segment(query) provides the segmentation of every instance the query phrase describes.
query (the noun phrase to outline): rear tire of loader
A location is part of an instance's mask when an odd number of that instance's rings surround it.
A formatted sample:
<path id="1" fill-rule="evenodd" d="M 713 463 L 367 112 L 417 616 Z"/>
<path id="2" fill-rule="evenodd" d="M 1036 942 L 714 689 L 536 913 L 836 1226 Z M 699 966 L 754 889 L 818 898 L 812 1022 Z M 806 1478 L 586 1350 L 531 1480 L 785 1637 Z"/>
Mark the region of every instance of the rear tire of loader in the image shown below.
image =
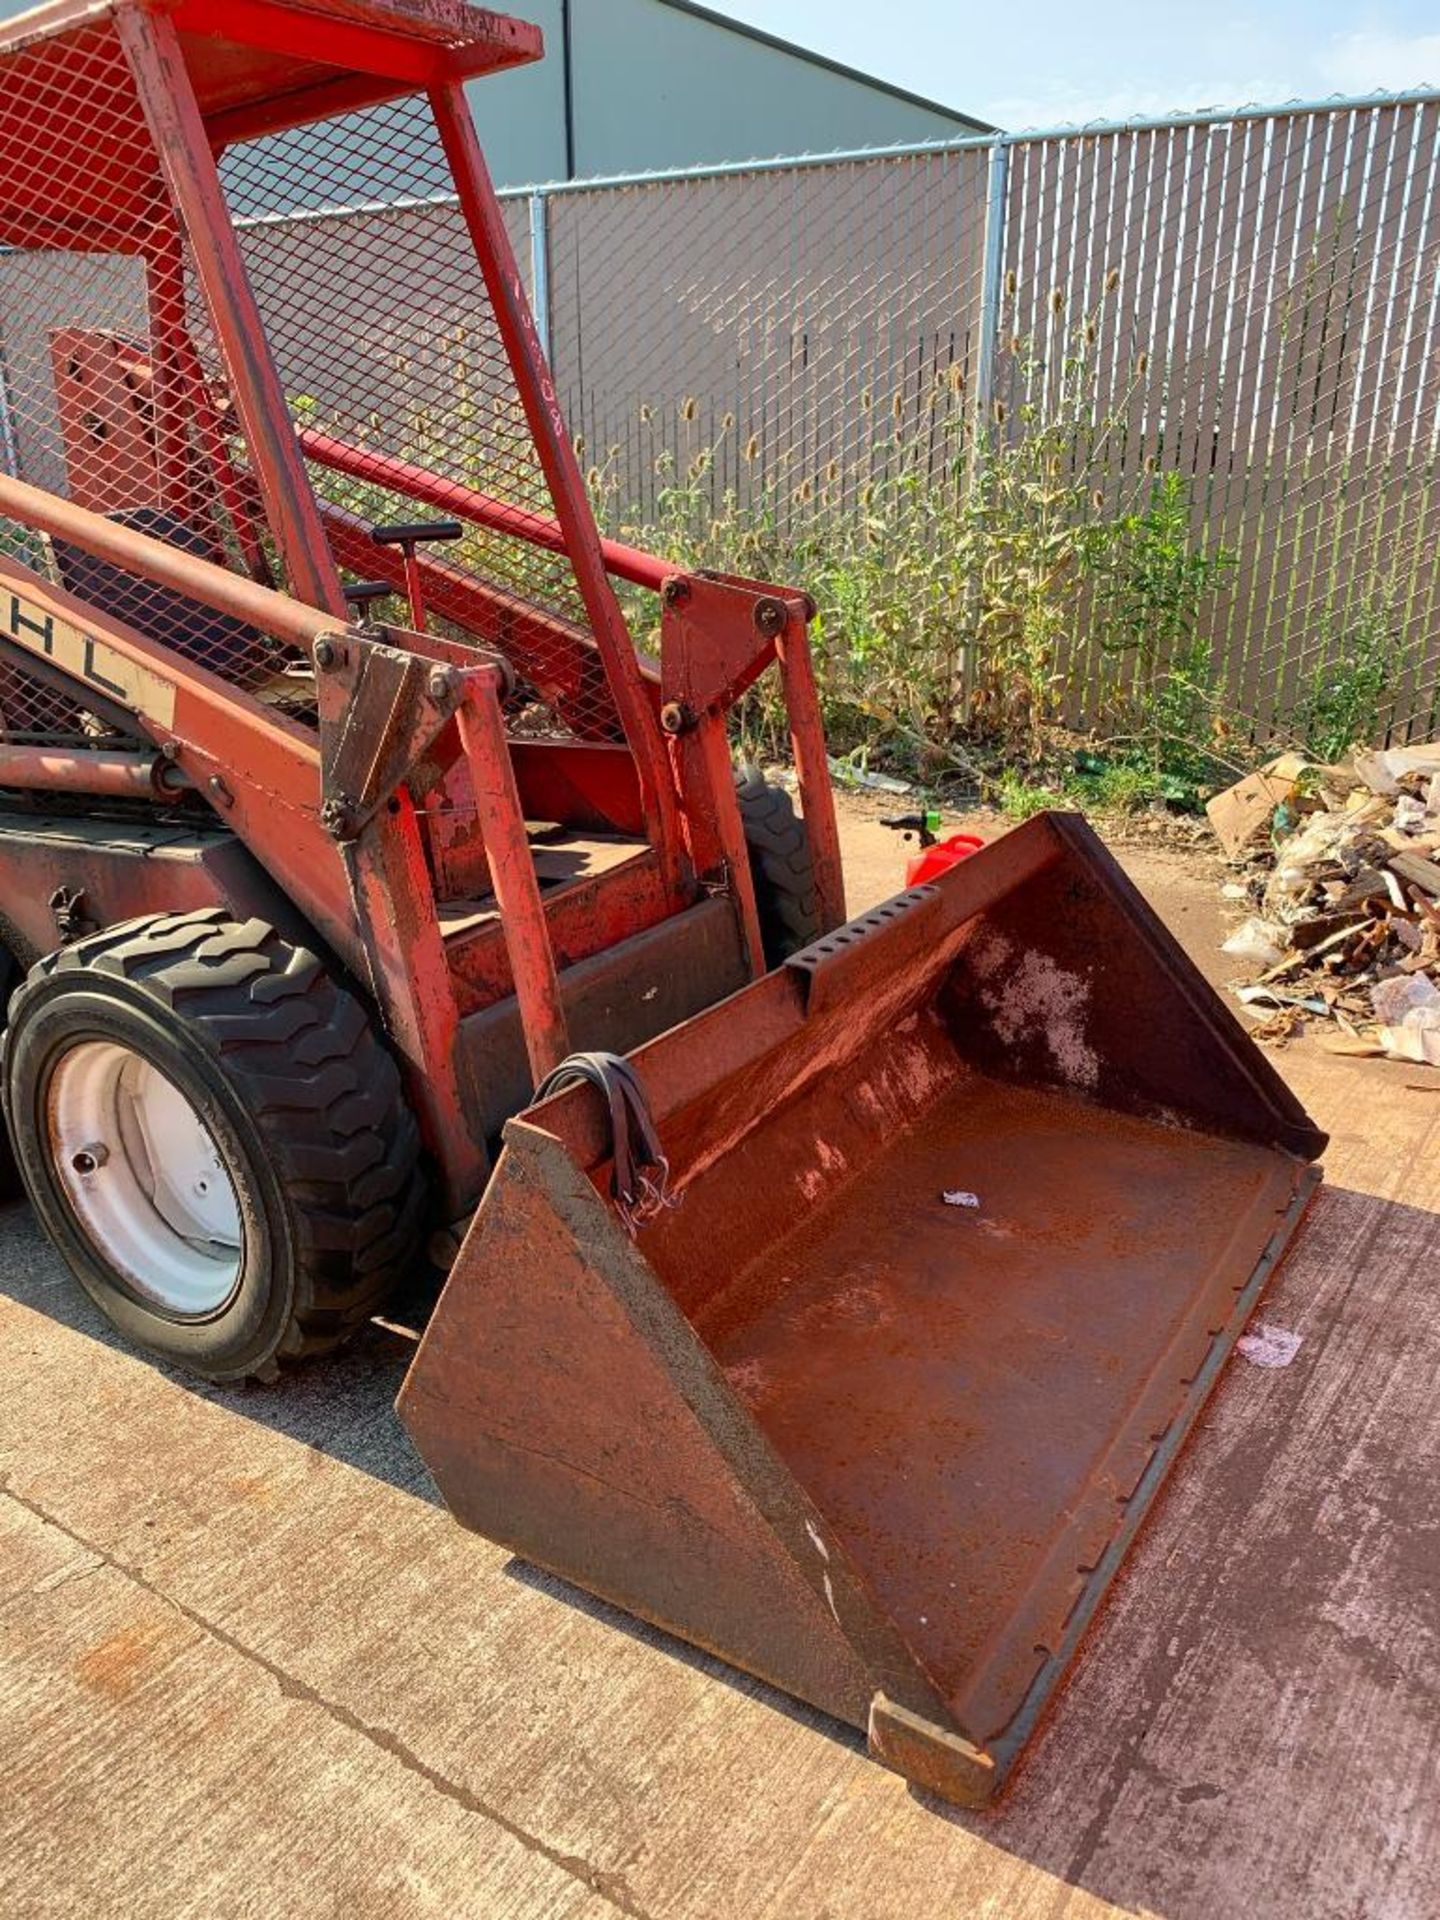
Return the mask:
<path id="1" fill-rule="evenodd" d="M 6 1125 L 0 1119 L 0 1203 L 21 1197 L 24 1190 Z M 7 1009 L 20 977 L 20 968 L 8 948 L 0 943 L 0 1034 L 4 1029 L 8 1018 Z"/>
<path id="2" fill-rule="evenodd" d="M 4 1104 L 24 1184 L 46 1230 L 87 1292 L 122 1334 L 151 1353 L 213 1381 L 274 1380 L 280 1365 L 334 1348 L 375 1312 L 420 1248 L 423 1208 L 417 1128 L 402 1096 L 399 1073 L 361 1001 L 330 977 L 319 959 L 258 921 L 235 923 L 219 908 L 137 921 L 83 939 L 39 962 L 15 995 L 3 1048 Z"/>
<path id="3" fill-rule="evenodd" d="M 805 827 L 786 791 L 765 781 L 756 768 L 748 767 L 736 772 L 736 784 L 755 891 L 766 964 L 773 968 L 820 937 L 823 930 L 812 855 Z"/>

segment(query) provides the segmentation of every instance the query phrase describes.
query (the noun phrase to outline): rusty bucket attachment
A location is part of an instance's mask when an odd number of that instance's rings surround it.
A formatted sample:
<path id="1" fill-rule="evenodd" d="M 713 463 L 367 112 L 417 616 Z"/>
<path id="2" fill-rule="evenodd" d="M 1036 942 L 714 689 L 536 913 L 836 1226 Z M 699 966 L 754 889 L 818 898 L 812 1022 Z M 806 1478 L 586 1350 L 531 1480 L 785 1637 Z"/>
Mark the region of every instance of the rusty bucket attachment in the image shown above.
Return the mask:
<path id="1" fill-rule="evenodd" d="M 647 1091 L 681 1204 L 628 1235 L 610 1199 L 611 1156 L 604 1104 L 588 1086 L 563 1093 L 510 1122 L 501 1161 L 402 1392 L 400 1411 L 455 1517 L 529 1559 L 865 1730 L 876 1758 L 952 1801 L 988 1799 L 1029 1736 L 1317 1182 L 1323 1137 L 1079 818 L 1048 814 L 815 944 L 782 968 L 629 1057 Z"/>

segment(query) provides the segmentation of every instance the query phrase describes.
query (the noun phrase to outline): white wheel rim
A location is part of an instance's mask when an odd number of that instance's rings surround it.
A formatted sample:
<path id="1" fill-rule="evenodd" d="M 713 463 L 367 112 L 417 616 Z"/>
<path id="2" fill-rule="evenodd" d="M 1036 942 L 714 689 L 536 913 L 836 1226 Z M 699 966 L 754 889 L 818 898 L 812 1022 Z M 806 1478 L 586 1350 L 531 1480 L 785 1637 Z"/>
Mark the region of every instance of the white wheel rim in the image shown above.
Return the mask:
<path id="1" fill-rule="evenodd" d="M 212 1317 L 232 1299 L 240 1278 L 244 1247 L 241 1215 L 234 1180 L 212 1133 L 179 1087 L 142 1055 L 114 1041 L 90 1040 L 70 1048 L 53 1069 L 48 1092 L 49 1136 L 57 1178 L 81 1227 L 102 1256 L 141 1300 L 181 1319 Z"/>

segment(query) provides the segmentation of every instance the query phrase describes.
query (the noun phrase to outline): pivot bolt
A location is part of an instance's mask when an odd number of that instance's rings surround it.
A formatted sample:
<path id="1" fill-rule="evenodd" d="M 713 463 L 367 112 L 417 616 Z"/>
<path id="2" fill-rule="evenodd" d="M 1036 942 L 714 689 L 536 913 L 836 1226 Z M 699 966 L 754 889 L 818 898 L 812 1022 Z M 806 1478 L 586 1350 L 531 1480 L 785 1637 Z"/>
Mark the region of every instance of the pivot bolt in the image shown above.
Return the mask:
<path id="1" fill-rule="evenodd" d="M 767 638 L 775 638 L 784 631 L 790 616 L 784 603 L 772 597 L 765 597 L 757 601 L 754 610 L 754 624 L 761 635 Z"/>
<path id="2" fill-rule="evenodd" d="M 332 639 L 323 637 L 315 642 L 313 653 L 316 666 L 322 670 L 328 670 L 338 665 L 342 656 L 339 647 Z"/>
<path id="3" fill-rule="evenodd" d="M 683 701 L 672 701 L 664 704 L 659 712 L 662 729 L 672 736 L 681 734 L 694 725 L 695 717 L 689 706 Z"/>
<path id="4" fill-rule="evenodd" d="M 667 606 L 674 607 L 682 605 L 690 599 L 692 591 L 689 581 L 681 577 L 673 576 L 663 582 L 662 599 Z"/>
<path id="5" fill-rule="evenodd" d="M 438 668 L 431 672 L 428 682 L 428 691 L 431 699 L 438 703 L 447 703 L 453 695 L 453 683 L 451 674 L 443 668 Z"/>
<path id="6" fill-rule="evenodd" d="M 325 800 L 320 810 L 321 824 L 335 839 L 343 840 L 353 835 L 354 804 L 342 796 Z"/>

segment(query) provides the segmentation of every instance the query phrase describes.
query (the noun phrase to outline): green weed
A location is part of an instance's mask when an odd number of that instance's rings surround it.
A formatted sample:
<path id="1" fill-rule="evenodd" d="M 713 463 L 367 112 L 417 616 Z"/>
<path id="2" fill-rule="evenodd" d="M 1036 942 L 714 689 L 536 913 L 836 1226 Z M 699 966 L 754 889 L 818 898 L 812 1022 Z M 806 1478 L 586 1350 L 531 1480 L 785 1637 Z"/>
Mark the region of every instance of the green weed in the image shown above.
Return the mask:
<path id="1" fill-rule="evenodd" d="M 1128 391 L 1101 390 L 1093 355 L 1097 315 L 1089 315 L 1048 362 L 1032 343 L 1014 340 L 999 359 L 993 416 L 980 422 L 956 368 L 940 373 L 919 407 L 873 405 L 870 432 L 850 463 L 766 468 L 729 414 L 709 437 L 693 399 L 682 402 L 654 464 L 646 509 L 629 497 L 618 448 L 589 458 L 586 477 L 602 525 L 684 567 L 804 586 L 818 603 L 810 634 L 831 748 L 934 787 L 999 785 L 1000 805 L 1016 815 L 1059 801 L 1112 811 L 1163 804 L 1191 809 L 1262 755 L 1248 721 L 1229 706 L 1208 638 L 1238 555 L 1207 537 L 1199 479 L 1162 467 L 1163 445 L 1138 459 Z M 1328 759 L 1376 732 L 1407 660 L 1390 597 L 1378 594 L 1323 642 L 1324 659 L 1302 701 L 1296 727 L 1312 753 Z M 468 365 L 472 345 L 463 328 L 448 342 L 458 365 L 451 409 L 443 419 L 419 410 L 404 423 L 416 459 L 450 471 L 443 446 L 467 448 L 459 479 L 503 492 L 507 476 L 485 471 L 493 425 Z M 788 744 L 774 675 L 765 675 L 735 715 L 740 744 L 758 758 L 783 754 Z M 498 537 L 470 529 L 456 557 L 526 592 L 535 566 Z M 331 474 L 323 478 L 327 497 L 368 518 L 394 516 L 394 496 Z M 639 647 L 659 646 L 659 603 L 637 587 L 616 586 Z M 1084 725 L 1097 750 L 1067 766 L 1054 741 L 1067 725 Z M 546 562 L 548 593 L 566 596 L 563 564 Z M 721 458 L 754 484 L 718 486 Z M 296 417 L 318 420 L 317 403 L 300 395 Z"/>
<path id="2" fill-rule="evenodd" d="M 1413 663 L 1414 649 L 1403 640 L 1390 595 L 1379 591 L 1344 622 L 1328 621 L 1323 643 L 1324 663 L 1316 669 L 1292 722 L 1296 736 L 1313 758 L 1326 762 L 1338 761 L 1354 746 L 1378 739 L 1398 681 Z"/>
<path id="3" fill-rule="evenodd" d="M 995 803 L 1006 816 L 1018 822 L 1047 809 L 1064 809 L 1073 803 L 1063 791 L 1027 779 L 1014 768 L 1002 771 L 995 789 Z"/>

